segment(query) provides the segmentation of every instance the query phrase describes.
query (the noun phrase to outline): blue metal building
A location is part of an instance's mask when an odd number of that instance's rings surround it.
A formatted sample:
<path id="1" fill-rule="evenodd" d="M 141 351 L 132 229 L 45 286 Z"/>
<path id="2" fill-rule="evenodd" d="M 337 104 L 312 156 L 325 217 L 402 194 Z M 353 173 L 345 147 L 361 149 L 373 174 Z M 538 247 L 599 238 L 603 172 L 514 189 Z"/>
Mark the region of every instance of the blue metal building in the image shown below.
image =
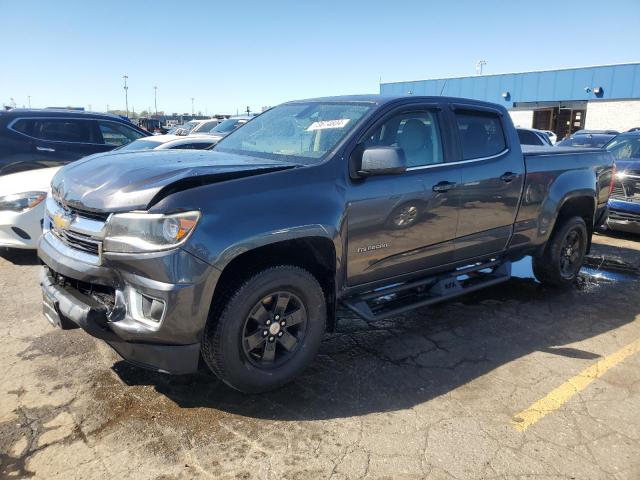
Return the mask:
<path id="1" fill-rule="evenodd" d="M 510 110 L 515 123 L 525 126 L 555 131 L 560 137 L 582 128 L 601 129 L 605 128 L 626 129 L 640 125 L 640 63 L 631 63 L 542 71 L 461 77 L 387 83 L 380 83 L 380 94 L 403 95 L 442 95 L 476 99 L 502 104 Z"/>

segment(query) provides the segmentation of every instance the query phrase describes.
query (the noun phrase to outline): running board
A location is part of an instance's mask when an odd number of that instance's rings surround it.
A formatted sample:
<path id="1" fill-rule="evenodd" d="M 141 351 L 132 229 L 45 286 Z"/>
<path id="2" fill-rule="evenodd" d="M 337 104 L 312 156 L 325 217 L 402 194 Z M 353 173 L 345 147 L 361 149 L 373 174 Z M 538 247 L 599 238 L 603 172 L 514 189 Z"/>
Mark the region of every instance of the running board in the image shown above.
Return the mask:
<path id="1" fill-rule="evenodd" d="M 444 274 L 390 286 L 343 299 L 342 303 L 359 316 L 368 321 L 373 321 L 444 301 L 484 288 L 504 282 L 511 278 L 511 261 L 494 260 L 489 262 L 479 263 Z"/>

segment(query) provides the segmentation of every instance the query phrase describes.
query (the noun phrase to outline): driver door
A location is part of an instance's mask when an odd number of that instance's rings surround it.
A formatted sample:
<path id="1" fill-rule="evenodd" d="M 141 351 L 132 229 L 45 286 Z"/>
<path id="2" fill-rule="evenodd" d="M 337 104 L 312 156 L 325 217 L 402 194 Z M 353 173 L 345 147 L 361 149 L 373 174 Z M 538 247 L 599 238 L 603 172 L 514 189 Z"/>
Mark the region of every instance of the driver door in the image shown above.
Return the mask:
<path id="1" fill-rule="evenodd" d="M 348 192 L 347 222 L 348 226 L 347 283 L 351 286 L 373 282 L 453 262 L 453 242 L 456 230 L 458 215 L 457 201 L 448 191 L 461 181 L 457 168 L 446 163 L 451 156 L 448 143 L 442 134 L 443 118 L 437 105 L 414 105 L 390 113 L 365 134 L 354 155 L 372 146 L 392 146 L 402 149 L 407 161 L 407 169 L 404 173 L 373 176 L 353 180 Z"/>

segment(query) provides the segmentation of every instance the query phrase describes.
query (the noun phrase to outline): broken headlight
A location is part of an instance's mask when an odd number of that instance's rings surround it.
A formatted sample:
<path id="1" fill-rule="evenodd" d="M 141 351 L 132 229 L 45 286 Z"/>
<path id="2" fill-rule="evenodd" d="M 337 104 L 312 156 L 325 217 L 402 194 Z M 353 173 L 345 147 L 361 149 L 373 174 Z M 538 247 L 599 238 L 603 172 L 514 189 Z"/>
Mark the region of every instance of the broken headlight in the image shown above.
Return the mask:
<path id="1" fill-rule="evenodd" d="M 200 217 L 200 213 L 196 211 L 166 215 L 162 214 L 136 213 L 113 214 L 107 222 L 103 250 L 107 252 L 132 253 L 141 253 L 165 250 L 175 247 L 185 242 L 194 229 Z"/>

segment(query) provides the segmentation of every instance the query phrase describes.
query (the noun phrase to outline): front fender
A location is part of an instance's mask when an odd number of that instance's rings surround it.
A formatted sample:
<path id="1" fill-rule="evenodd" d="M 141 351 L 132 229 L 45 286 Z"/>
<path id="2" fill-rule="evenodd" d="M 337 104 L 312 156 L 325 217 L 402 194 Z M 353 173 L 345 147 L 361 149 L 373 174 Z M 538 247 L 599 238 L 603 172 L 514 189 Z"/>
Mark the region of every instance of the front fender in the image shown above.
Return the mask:
<path id="1" fill-rule="evenodd" d="M 338 262 L 342 255 L 343 236 L 342 232 L 345 207 L 344 187 L 336 178 L 335 172 L 327 165 L 316 166 L 276 172 L 199 187 L 171 195 L 154 207 L 165 211 L 198 209 L 202 213 L 200 221 L 191 237 L 183 248 L 221 271 L 238 255 L 269 244 L 307 237 L 327 238 L 333 242 Z"/>

